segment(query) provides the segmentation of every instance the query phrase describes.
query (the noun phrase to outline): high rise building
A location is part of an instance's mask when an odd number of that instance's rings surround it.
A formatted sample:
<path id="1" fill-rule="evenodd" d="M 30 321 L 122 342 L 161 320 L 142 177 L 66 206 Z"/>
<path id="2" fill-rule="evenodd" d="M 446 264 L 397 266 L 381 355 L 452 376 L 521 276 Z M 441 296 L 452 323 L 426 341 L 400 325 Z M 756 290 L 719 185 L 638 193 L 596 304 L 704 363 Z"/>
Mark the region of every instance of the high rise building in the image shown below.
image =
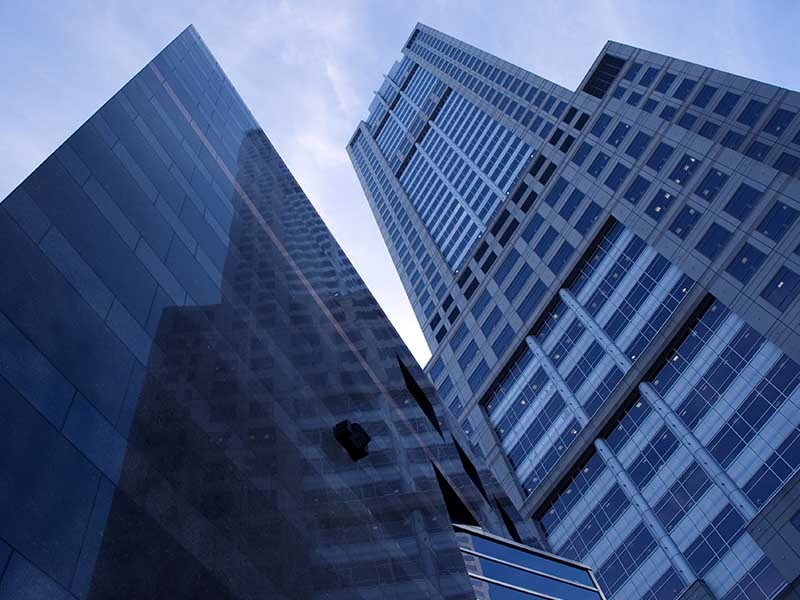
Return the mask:
<path id="1" fill-rule="evenodd" d="M 0 600 L 134 598 L 326 598 L 550 598 L 603 600 L 589 569 L 520 543 L 538 541 L 535 529 L 520 516 L 440 406 L 436 393 L 196 32 L 190 26 L 52 154 L 0 206 L 0 397 Z"/>
<path id="2" fill-rule="evenodd" d="M 534 520 L 551 550 L 593 566 L 605 591 L 614 599 L 774 598 L 797 589 L 800 572 L 800 384 L 800 121 L 799 93 L 618 43 L 608 41 L 576 90 L 569 90 L 422 24 L 416 26 L 347 146 L 348 151 L 433 355 L 427 369 L 441 396 L 524 516 Z"/>

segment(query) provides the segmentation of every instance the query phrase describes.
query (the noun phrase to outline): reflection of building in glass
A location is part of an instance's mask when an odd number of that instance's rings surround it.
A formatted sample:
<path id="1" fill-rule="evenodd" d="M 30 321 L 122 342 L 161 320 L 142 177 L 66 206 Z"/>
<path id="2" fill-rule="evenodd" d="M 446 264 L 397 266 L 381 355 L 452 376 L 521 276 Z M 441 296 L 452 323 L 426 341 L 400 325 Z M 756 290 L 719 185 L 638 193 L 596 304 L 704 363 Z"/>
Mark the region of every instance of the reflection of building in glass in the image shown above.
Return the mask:
<path id="1" fill-rule="evenodd" d="M 605 600 L 590 569 L 584 566 L 526 546 L 489 534 L 481 529 L 463 525 L 455 525 L 456 535 L 474 589 L 479 600 L 524 600 L 531 597 L 525 592 L 531 592 L 541 598 L 563 598 L 567 600 Z"/>
<path id="2" fill-rule="evenodd" d="M 800 534 L 790 521 L 800 509 L 800 490 L 794 491 L 800 459 L 800 149 L 800 94 L 610 41 L 576 91 L 569 90 L 424 25 L 416 26 L 347 148 L 433 354 L 427 370 L 451 414 L 457 418 L 520 512 L 540 523 L 547 547 L 557 554 L 592 565 L 602 586 L 614 598 L 772 598 L 800 587 Z"/>
<path id="3" fill-rule="evenodd" d="M 533 527 L 520 516 L 439 405 L 436 393 L 193 28 L 189 27 L 76 132 L 0 205 L 0 268 L 5 286 L 0 301 L 0 490 L 0 598 L 327 598 L 475 598 L 452 525 L 454 519 L 532 544 L 539 543 Z M 334 426 L 345 419 L 361 425 L 370 437 L 367 456 L 354 463 L 333 435 Z"/>

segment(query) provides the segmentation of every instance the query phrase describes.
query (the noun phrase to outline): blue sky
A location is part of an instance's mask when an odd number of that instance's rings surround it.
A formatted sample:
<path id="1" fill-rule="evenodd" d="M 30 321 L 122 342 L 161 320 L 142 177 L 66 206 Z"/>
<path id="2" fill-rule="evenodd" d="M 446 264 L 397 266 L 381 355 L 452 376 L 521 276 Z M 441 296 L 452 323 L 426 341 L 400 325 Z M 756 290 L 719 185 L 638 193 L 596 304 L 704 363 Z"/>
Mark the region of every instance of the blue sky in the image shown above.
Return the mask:
<path id="1" fill-rule="evenodd" d="M 343 147 L 361 118 L 365 119 L 368 103 L 416 22 L 421 21 L 574 90 L 605 42 L 612 39 L 793 89 L 800 89 L 796 42 L 800 1 L 617 2 L 598 0 L 592 2 L 535 0 L 478 2 L 433 0 L 417 1 L 278 1 L 96 2 L 3 0 L 0 4 L 0 39 L 3 43 L 0 106 L 0 198 L 4 197 L 106 100 L 190 22 L 194 24 L 418 360 L 424 365 L 430 354 Z"/>

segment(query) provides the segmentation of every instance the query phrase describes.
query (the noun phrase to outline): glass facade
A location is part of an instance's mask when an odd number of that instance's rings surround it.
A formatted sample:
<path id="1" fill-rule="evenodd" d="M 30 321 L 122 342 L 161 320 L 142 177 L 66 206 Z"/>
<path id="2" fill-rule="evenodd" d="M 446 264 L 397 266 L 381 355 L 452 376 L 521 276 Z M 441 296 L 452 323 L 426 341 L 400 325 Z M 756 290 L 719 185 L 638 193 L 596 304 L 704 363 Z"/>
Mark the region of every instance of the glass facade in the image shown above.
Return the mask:
<path id="1" fill-rule="evenodd" d="M 191 26 L 144 68 L 0 204 L 0 270 L 4 283 L 0 310 L 0 598 L 429 598 L 476 598 L 451 521 L 468 522 L 484 531 L 537 544 L 535 530 L 518 513 L 441 406 L 435 391 L 200 38 Z"/>
<path id="2" fill-rule="evenodd" d="M 439 255 L 443 247 L 422 223 L 428 211 L 444 210 L 440 188 L 423 180 L 413 187 L 384 163 L 391 160 L 376 143 L 372 111 L 347 148 L 434 355 L 426 369 L 442 397 L 522 513 L 542 526 L 547 549 L 592 566 L 610 599 L 777 598 L 787 586 L 800 590 L 800 553 L 791 561 L 764 542 L 765 515 L 798 513 L 800 410 L 797 393 L 800 370 L 800 186 L 800 93 L 609 41 L 576 91 L 570 91 L 420 23 L 403 49 L 402 64 L 424 70 L 440 80 L 450 111 L 446 126 L 462 134 L 450 138 L 452 156 L 462 156 L 485 131 L 507 127 L 527 148 L 521 169 L 509 154 L 494 172 L 515 173 L 479 235 L 455 265 Z M 372 179 L 391 189 L 393 213 L 409 215 L 400 229 L 419 253 L 429 257 L 433 281 L 416 276 Z M 421 117 L 420 131 L 434 131 L 441 113 Z M 426 138 L 412 141 L 424 151 Z"/>

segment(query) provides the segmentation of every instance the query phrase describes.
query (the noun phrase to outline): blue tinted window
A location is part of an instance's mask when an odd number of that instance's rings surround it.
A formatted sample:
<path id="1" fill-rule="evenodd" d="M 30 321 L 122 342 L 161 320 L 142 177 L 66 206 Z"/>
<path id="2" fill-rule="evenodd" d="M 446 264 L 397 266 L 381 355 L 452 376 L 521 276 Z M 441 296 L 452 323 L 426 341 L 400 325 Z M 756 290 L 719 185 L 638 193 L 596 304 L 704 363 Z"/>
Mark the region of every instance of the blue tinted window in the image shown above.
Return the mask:
<path id="1" fill-rule="evenodd" d="M 623 77 L 624 80 L 632 81 L 639 72 L 643 64 L 637 62 L 633 62 L 629 67 Z"/>
<path id="2" fill-rule="evenodd" d="M 669 159 L 674 149 L 673 147 L 661 141 L 650 156 L 646 164 L 651 168 L 657 172 L 660 171 Z"/>
<path id="3" fill-rule="evenodd" d="M 710 202 L 715 198 L 722 187 L 728 179 L 728 176 L 720 171 L 712 168 L 706 175 L 696 189 L 694 193 L 704 199 L 705 201 Z"/>
<path id="4" fill-rule="evenodd" d="M 734 193 L 729 201 L 723 209 L 724 211 L 742 221 L 743 221 L 753 208 L 759 201 L 762 193 L 748 185 L 743 183 L 739 187 Z"/>
<path id="5" fill-rule="evenodd" d="M 775 169 L 791 176 L 795 175 L 800 167 L 800 158 L 789 153 L 783 152 L 778 158 L 773 165 Z"/>
<path id="6" fill-rule="evenodd" d="M 694 88 L 698 81 L 687 78 L 684 78 L 678 86 L 673 94 L 673 97 L 680 100 L 685 100 L 689 94 Z"/>
<path id="7" fill-rule="evenodd" d="M 539 257 L 543 257 L 547 252 L 557 237 L 557 231 L 552 226 L 548 226 L 548 228 L 535 247 L 534 251 Z"/>
<path id="8" fill-rule="evenodd" d="M 681 127 L 687 129 L 691 129 L 694 124 L 697 120 L 697 115 L 687 112 L 679 119 L 678 124 Z"/>
<path id="9" fill-rule="evenodd" d="M 676 78 L 675 74 L 669 73 L 665 73 L 657 85 L 655 91 L 662 93 L 666 93 Z"/>
<path id="10" fill-rule="evenodd" d="M 473 316 L 477 319 L 482 313 L 491 301 L 491 296 L 488 290 L 484 290 L 479 297 L 472 309 Z"/>
<path id="11" fill-rule="evenodd" d="M 652 114 L 658 105 L 658 102 L 654 99 L 650 98 L 644 104 L 642 108 L 645 111 Z"/>
<path id="12" fill-rule="evenodd" d="M 591 130 L 591 134 L 599 138 L 601 137 L 610 123 L 612 119 L 608 114 L 602 113 L 598 118 Z"/>
<path id="13" fill-rule="evenodd" d="M 674 201 L 674 196 L 669 192 L 662 189 L 655 196 L 651 201 L 646 210 L 646 214 L 652 218 L 657 222 L 659 222 L 663 216 L 669 209 Z"/>
<path id="14" fill-rule="evenodd" d="M 798 211 L 781 202 L 777 202 L 761 222 L 758 227 L 758 231 L 774 241 L 778 242 L 793 224 L 798 215 Z"/>
<path id="15" fill-rule="evenodd" d="M 791 122 L 797 113 L 784 109 L 778 109 L 765 126 L 763 131 L 772 135 L 780 136 L 791 123 Z"/>
<path id="16" fill-rule="evenodd" d="M 611 95 L 615 98 L 620 98 L 624 95 L 627 90 L 628 89 L 622 86 L 620 84 L 614 91 Z"/>
<path id="17" fill-rule="evenodd" d="M 634 205 L 636 205 L 646 192 L 651 182 L 640 175 L 637 175 L 628 187 L 623 196 L 627 201 Z"/>
<path id="18" fill-rule="evenodd" d="M 651 140 L 651 136 L 643 132 L 638 132 L 624 152 L 635 159 L 639 158 Z"/>
<path id="19" fill-rule="evenodd" d="M 700 128 L 698 134 L 708 139 L 713 139 L 721 126 L 711 121 L 706 121 Z"/>
<path id="20" fill-rule="evenodd" d="M 629 125 L 620 121 L 613 130 L 608 139 L 607 142 L 614 147 L 618 147 L 625 137 L 630 129 L 630 125 Z"/>
<path id="21" fill-rule="evenodd" d="M 514 331 L 510 325 L 506 325 L 493 343 L 492 348 L 495 354 L 498 358 L 501 357 L 513 340 L 514 336 Z"/>
<path id="22" fill-rule="evenodd" d="M 700 212 L 696 209 L 686 204 L 681 210 L 670 225 L 669 230 L 682 239 L 685 239 L 689 234 L 699 219 L 700 217 Z"/>
<path id="23" fill-rule="evenodd" d="M 550 206 L 554 206 L 558 201 L 568 185 L 568 181 L 564 177 L 560 177 L 553 186 L 551 190 L 545 198 L 545 202 Z"/>
<path id="24" fill-rule="evenodd" d="M 783 311 L 788 308 L 794 299 L 800 292 L 800 277 L 793 271 L 785 267 L 781 267 L 766 287 L 761 291 L 761 297 L 778 309 L 778 310 Z"/>
<path id="25" fill-rule="evenodd" d="M 617 163 L 605 181 L 605 185 L 614 191 L 618 190 L 620 186 L 630 171 L 628 167 L 620 163 Z"/>
<path id="26" fill-rule="evenodd" d="M 745 138 L 744 135 L 734 130 L 729 130 L 726 134 L 722 139 L 721 144 L 726 147 L 734 150 L 738 150 Z"/>
<path id="27" fill-rule="evenodd" d="M 565 240 L 553 256 L 548 266 L 551 271 L 558 276 L 574 251 L 574 248 Z"/>
<path id="28" fill-rule="evenodd" d="M 488 338 L 493 331 L 496 326 L 499 322 L 502 314 L 499 308 L 496 305 L 489 314 L 481 325 L 481 329 L 484 335 Z"/>
<path id="29" fill-rule="evenodd" d="M 703 108 L 707 106 L 709 102 L 718 89 L 712 85 L 705 84 L 700 90 L 697 94 L 692 101 L 693 105 Z"/>
<path id="30" fill-rule="evenodd" d="M 468 332 L 466 325 L 462 322 L 456 330 L 450 340 L 449 344 L 454 352 L 457 351 L 461 344 L 464 340 Z"/>
<path id="31" fill-rule="evenodd" d="M 467 345 L 467 346 L 458 359 L 458 362 L 462 370 L 465 370 L 469 365 L 477 354 L 478 348 L 474 340 Z"/>
<path id="32" fill-rule="evenodd" d="M 500 286 L 512 270 L 520 256 L 516 249 L 512 248 L 509 254 L 494 275 L 495 282 Z"/>
<path id="33" fill-rule="evenodd" d="M 536 233 L 544 221 L 543 217 L 538 213 L 536 213 L 529 224 L 526 227 L 521 236 L 525 241 L 530 242 L 530 241 Z"/>
<path id="34" fill-rule="evenodd" d="M 685 185 L 700 164 L 698 160 L 688 154 L 684 154 L 682 158 L 674 168 L 669 178 L 677 184 L 680 185 Z"/>
<path id="35" fill-rule="evenodd" d="M 731 237 L 731 232 L 716 223 L 712 223 L 709 228 L 698 242 L 695 248 L 710 260 L 714 260 L 725 246 Z"/>
<path id="36" fill-rule="evenodd" d="M 526 321 L 544 294 L 546 290 L 545 286 L 541 281 L 537 281 L 521 302 L 517 310 L 518 313 L 523 322 Z"/>
<path id="37" fill-rule="evenodd" d="M 596 157 L 591 164 L 588 169 L 588 173 L 594 177 L 597 177 L 602 171 L 608 162 L 610 157 L 601 152 L 596 156 Z"/>
<path id="38" fill-rule="evenodd" d="M 602 211 L 599 205 L 592 201 L 587 207 L 582 215 L 574 227 L 577 232 L 583 235 L 586 235 L 591 227 L 597 220 Z"/>
<path id="39" fill-rule="evenodd" d="M 755 99 L 751 99 L 736 120 L 747 126 L 752 126 L 760 117 L 763 113 L 767 105 L 765 103 Z"/>
<path id="40" fill-rule="evenodd" d="M 749 157 L 755 160 L 759 161 L 763 161 L 766 156 L 772 147 L 762 142 L 755 140 L 750 145 L 745 153 Z"/>
<path id="41" fill-rule="evenodd" d="M 586 158 L 592 150 L 592 146 L 587 142 L 583 142 L 579 147 L 576 152 L 571 161 L 578 165 L 582 165 Z"/>
<path id="42" fill-rule="evenodd" d="M 485 380 L 489 373 L 489 369 L 484 359 L 481 359 L 477 366 L 468 379 L 468 383 L 471 389 L 474 393 L 478 391 Z"/>
<path id="43" fill-rule="evenodd" d="M 747 284 L 753 275 L 763 263 L 766 254 L 749 244 L 745 244 L 731 261 L 726 270 L 730 274 L 743 284 Z"/>
<path id="44" fill-rule="evenodd" d="M 584 193 L 575 188 L 569 196 L 562 207 L 559 211 L 559 215 L 563 218 L 568 221 L 571 217 L 585 196 Z"/>
<path id="45" fill-rule="evenodd" d="M 655 79 L 659 71 L 659 69 L 655 67 L 648 67 L 648 68 L 639 80 L 639 84 L 645 87 L 649 87 Z"/>
<path id="46" fill-rule="evenodd" d="M 634 91 L 635 92 L 631 92 L 626 100 L 626 103 L 632 106 L 637 106 L 643 96 L 639 93 Z"/>
<path id="47" fill-rule="evenodd" d="M 733 92 L 728 91 L 722 97 L 714 109 L 714 112 L 722 116 L 728 116 L 735 106 L 741 96 Z"/>
<path id="48" fill-rule="evenodd" d="M 523 264 L 518 273 L 513 278 L 506 290 L 505 294 L 510 303 L 514 301 L 521 290 L 527 282 L 532 274 L 532 268 L 526 263 Z"/>
<path id="49" fill-rule="evenodd" d="M 666 105 L 662 110 L 659 116 L 663 119 L 667 121 L 671 121 L 675 116 L 677 112 L 677 108 L 669 105 Z"/>

